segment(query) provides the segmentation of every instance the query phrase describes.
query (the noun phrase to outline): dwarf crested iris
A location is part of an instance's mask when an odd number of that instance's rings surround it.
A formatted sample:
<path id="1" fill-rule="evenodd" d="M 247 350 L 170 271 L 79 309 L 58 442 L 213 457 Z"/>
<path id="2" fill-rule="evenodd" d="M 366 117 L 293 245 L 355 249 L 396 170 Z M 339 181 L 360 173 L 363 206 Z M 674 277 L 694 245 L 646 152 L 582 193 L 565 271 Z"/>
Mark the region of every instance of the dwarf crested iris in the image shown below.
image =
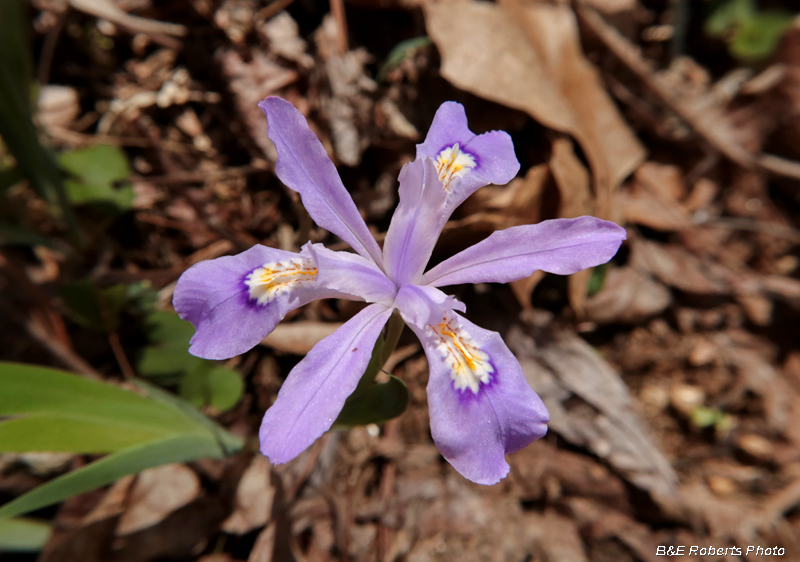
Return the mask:
<path id="1" fill-rule="evenodd" d="M 520 168 L 509 135 L 499 130 L 475 136 L 468 128 L 463 106 L 449 101 L 440 107 L 424 142 L 417 146 L 416 159 L 402 168 L 399 177 L 399 202 L 381 249 L 373 238 L 322 145 L 298 110 L 282 98 L 270 97 L 258 104 L 267 116 L 268 133 L 278 152 L 276 175 L 299 196 L 315 223 L 346 241 L 356 253 L 331 251 L 320 244 L 307 243 L 298 254 L 258 245 L 236 255 L 195 264 L 179 278 L 173 303 L 179 315 L 197 328 L 189 352 L 208 359 L 225 359 L 245 352 L 260 342 L 288 312 L 316 299 L 336 297 L 370 303 L 334 333 L 319 342 L 289 374 L 274 403 L 265 414 L 260 431 L 261 452 L 277 465 L 295 458 L 331 427 L 364 372 L 384 326 L 395 309 L 421 341 L 429 363 L 428 400 L 433 440 L 444 457 L 465 477 L 480 484 L 494 484 L 509 473 L 504 454 L 519 450 L 546 433 L 549 417 L 543 402 L 527 383 L 519 363 L 498 334 L 479 327 L 457 313 L 466 311 L 464 304 L 441 291 L 439 287 L 468 283 L 506 283 L 529 276 L 537 270 L 566 275 L 609 261 L 625 238 L 624 228 L 593 217 L 553 220 L 501 230 L 425 272 L 433 247 L 452 211 L 482 185 L 508 183 Z"/>

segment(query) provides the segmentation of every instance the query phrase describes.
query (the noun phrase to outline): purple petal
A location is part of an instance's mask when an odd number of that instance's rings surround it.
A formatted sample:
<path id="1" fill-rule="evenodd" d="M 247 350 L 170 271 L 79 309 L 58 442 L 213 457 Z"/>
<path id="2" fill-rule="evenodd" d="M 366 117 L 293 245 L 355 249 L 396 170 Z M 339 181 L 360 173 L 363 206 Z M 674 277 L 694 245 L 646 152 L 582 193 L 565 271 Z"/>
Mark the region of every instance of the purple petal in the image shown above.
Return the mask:
<path id="1" fill-rule="evenodd" d="M 310 129 L 305 118 L 292 104 L 278 97 L 268 97 L 258 105 L 266 114 L 268 125 L 268 135 L 275 145 L 278 153 L 276 173 L 284 184 L 301 195 L 303 204 L 311 216 L 319 226 L 337 235 L 362 256 L 372 260 L 380 266 L 382 262 L 380 249 L 367 227 L 318 138 Z"/>
<path id="2" fill-rule="evenodd" d="M 422 341 L 429 363 L 430 375 L 427 390 L 432 435 L 438 449 L 461 475 L 479 484 L 494 484 L 506 476 L 510 470 L 504 456 L 526 446 L 546 433 L 549 416 L 543 403 L 527 382 L 519 364 L 498 333 L 482 329 L 452 312 L 445 312 L 439 324 L 423 330 L 412 326 Z"/>
<path id="3" fill-rule="evenodd" d="M 309 353 L 290 373 L 280 390 L 276 401 L 267 411 L 263 419 L 259 434 L 262 453 L 267 456 L 273 464 L 281 464 L 292 460 L 331 427 L 342 408 L 346 399 L 355 389 L 368 364 L 373 348 L 382 328 L 391 314 L 391 308 L 378 304 L 373 304 L 364 309 L 335 332 L 318 343 Z"/>
<path id="4" fill-rule="evenodd" d="M 317 265 L 318 271 L 317 282 L 321 286 L 361 298 L 370 303 L 378 302 L 390 307 L 394 301 L 397 290 L 395 284 L 371 261 L 356 254 L 332 251 L 319 244 L 309 244 L 303 248 L 308 250 Z"/>
<path id="5" fill-rule="evenodd" d="M 457 310 L 462 312 L 466 310 L 465 304 L 433 287 L 428 286 L 406 285 L 399 290 L 395 301 L 395 305 L 406 323 L 424 330 L 430 324 L 435 324 L 441 321 L 441 317 L 445 310 Z"/>
<path id="6" fill-rule="evenodd" d="M 235 256 L 228 256 L 198 263 L 187 270 L 179 279 L 174 292 L 173 304 L 181 318 L 195 325 L 196 332 L 191 341 L 190 354 L 209 359 L 226 359 L 245 352 L 259 343 L 288 312 L 316 299 L 340 296 L 337 292 L 319 287 L 315 279 L 316 269 L 310 255 L 305 252 L 298 254 L 258 245 Z M 269 263 L 276 273 L 271 284 L 249 285 L 248 276 Z"/>
<path id="7" fill-rule="evenodd" d="M 513 179 L 519 170 L 519 164 L 516 158 L 510 136 L 503 131 L 493 131 L 477 136 L 469 130 L 465 111 L 462 105 L 455 102 L 446 102 L 438 109 L 424 143 L 417 146 L 417 157 L 425 155 L 440 164 L 442 176 L 447 176 L 447 157 L 452 155 L 452 149 L 457 143 L 459 152 L 464 154 L 454 163 L 458 169 L 453 175 L 457 181 L 453 182 L 452 191 L 448 203 L 448 209 L 453 209 L 480 187 L 489 184 L 503 185 Z"/>
<path id="8" fill-rule="evenodd" d="M 419 281 L 433 250 L 434 246 L 449 215 L 445 210 L 447 192 L 443 189 L 434 164 L 432 160 L 424 156 L 403 167 L 400 174 L 399 203 L 395 211 L 387 233 L 384 245 L 384 265 L 388 275 L 393 279 L 398 286 Z"/>
<path id="9" fill-rule="evenodd" d="M 537 270 L 566 275 L 607 262 L 615 255 L 626 236 L 626 230 L 613 223 L 589 216 L 579 218 L 550 220 L 534 225 L 519 226 L 493 233 L 487 238 L 437 265 L 423 276 L 427 285 L 437 287 L 465 283 L 499 282 L 505 283 L 527 277 Z"/>

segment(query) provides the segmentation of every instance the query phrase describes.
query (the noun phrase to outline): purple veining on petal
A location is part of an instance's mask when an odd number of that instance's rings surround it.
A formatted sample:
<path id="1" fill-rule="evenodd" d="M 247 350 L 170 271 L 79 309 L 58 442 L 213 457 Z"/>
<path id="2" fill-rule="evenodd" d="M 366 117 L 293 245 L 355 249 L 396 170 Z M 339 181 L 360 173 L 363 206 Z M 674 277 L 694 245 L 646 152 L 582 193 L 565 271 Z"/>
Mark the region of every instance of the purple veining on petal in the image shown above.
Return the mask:
<path id="1" fill-rule="evenodd" d="M 354 390 L 369 361 L 373 348 L 382 328 L 390 316 L 392 309 L 380 304 L 372 304 L 360 312 L 335 332 L 318 343 L 290 373 L 281 388 L 276 401 L 266 412 L 259 433 L 262 452 L 275 464 L 281 464 L 293 459 L 330 428 L 343 406 L 346 399 Z"/>
<path id="2" fill-rule="evenodd" d="M 615 255 L 626 236 L 626 231 L 614 223 L 586 216 L 573 219 L 555 219 L 532 225 L 519 226 L 492 233 L 489 237 L 439 264 L 424 274 L 425 283 L 436 287 L 465 283 L 497 282 L 505 283 L 527 277 L 537 270 L 566 275 L 607 262 Z"/>
<path id="3" fill-rule="evenodd" d="M 337 235 L 350 245 L 359 254 L 382 267 L 382 255 L 380 249 L 363 220 L 320 141 L 310 129 L 305 118 L 292 104 L 278 97 L 269 97 L 258 104 L 267 117 L 268 125 L 267 133 L 278 151 L 276 173 L 283 183 L 300 194 L 305 208 L 318 225 Z"/>

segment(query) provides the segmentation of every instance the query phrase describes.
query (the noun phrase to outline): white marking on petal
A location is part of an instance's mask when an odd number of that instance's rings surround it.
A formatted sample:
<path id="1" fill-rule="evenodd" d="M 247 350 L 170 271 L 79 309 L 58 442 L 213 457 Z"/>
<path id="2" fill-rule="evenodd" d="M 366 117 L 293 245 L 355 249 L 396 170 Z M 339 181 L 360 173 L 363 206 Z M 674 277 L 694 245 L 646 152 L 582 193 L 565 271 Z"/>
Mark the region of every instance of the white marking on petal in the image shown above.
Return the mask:
<path id="1" fill-rule="evenodd" d="M 436 161 L 436 166 L 439 177 L 445 191 L 450 192 L 450 184 L 453 179 L 463 176 L 476 166 L 475 158 L 470 154 L 461 150 L 457 142 L 453 146 L 443 149 L 438 155 Z"/>
<path id="2" fill-rule="evenodd" d="M 245 283 L 249 288 L 249 298 L 256 301 L 261 305 L 265 305 L 273 301 L 278 295 L 287 293 L 294 289 L 314 282 L 318 271 L 311 259 L 294 258 L 287 260 L 269 263 L 252 271 L 245 279 Z"/>
<path id="3" fill-rule="evenodd" d="M 436 325 L 428 325 L 434 336 L 438 341 L 437 347 L 445 363 L 450 369 L 450 375 L 454 382 L 454 389 L 462 391 L 468 389 L 477 394 L 481 384 L 488 384 L 491 380 L 494 369 L 489 357 L 477 344 L 469 334 L 460 324 L 456 315 L 450 311 L 444 313 L 442 322 Z"/>

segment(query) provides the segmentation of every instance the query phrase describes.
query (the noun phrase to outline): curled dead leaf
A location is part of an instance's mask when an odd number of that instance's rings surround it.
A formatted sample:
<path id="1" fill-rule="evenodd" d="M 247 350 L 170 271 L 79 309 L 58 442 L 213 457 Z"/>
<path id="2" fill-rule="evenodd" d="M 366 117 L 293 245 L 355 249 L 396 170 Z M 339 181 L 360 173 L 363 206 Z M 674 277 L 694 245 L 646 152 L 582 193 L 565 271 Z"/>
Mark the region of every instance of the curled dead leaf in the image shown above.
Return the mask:
<path id="1" fill-rule="evenodd" d="M 636 324 L 643 321 L 664 311 L 672 301 L 671 293 L 668 289 L 647 275 L 630 268 L 612 268 L 607 271 L 603 288 L 600 292 L 587 300 L 584 307 L 586 319 L 599 323 L 623 322 Z"/>
<path id="2" fill-rule="evenodd" d="M 484 98 L 524 111 L 547 126 L 575 137 L 586 154 L 595 179 L 600 216 L 610 216 L 613 195 L 621 181 L 637 167 L 644 157 L 644 148 L 622 118 L 603 86 L 597 72 L 581 52 L 576 19 L 569 6 L 540 3 L 521 5 L 509 2 L 499 5 L 486 2 L 428 4 L 425 8 L 426 22 L 429 34 L 442 55 L 442 75 L 455 85 Z"/>
<path id="3" fill-rule="evenodd" d="M 513 325 L 506 336 L 506 341 L 518 359 L 530 384 L 541 396 L 550 413 L 552 430 L 574 445 L 586 448 L 605 460 L 629 481 L 649 492 L 665 511 L 675 514 L 680 512 L 680 500 L 677 494 L 677 477 L 672 467 L 645 428 L 645 423 L 636 409 L 628 389 L 620 377 L 588 344 L 572 333 L 554 333 L 530 314 L 527 323 Z"/>

